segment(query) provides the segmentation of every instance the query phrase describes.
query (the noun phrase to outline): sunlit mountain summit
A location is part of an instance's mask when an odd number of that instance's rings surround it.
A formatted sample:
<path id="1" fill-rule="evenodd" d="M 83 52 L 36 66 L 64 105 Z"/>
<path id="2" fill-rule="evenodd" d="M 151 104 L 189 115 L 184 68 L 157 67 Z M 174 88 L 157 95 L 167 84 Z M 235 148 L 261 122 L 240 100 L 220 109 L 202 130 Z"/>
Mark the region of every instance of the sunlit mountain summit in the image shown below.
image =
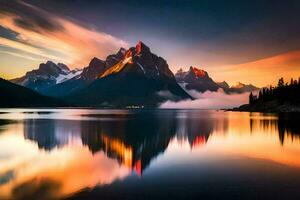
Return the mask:
<path id="1" fill-rule="evenodd" d="M 181 86 L 187 90 L 195 90 L 199 92 L 211 91 L 215 92 L 221 89 L 225 92 L 229 94 L 232 93 L 240 93 L 251 92 L 259 90 L 259 88 L 251 84 L 247 85 L 240 82 L 237 83 L 239 84 L 230 87 L 226 81 L 220 82 L 215 82 L 209 75 L 206 71 L 197 67 L 191 66 L 190 66 L 189 70 L 185 71 L 181 68 L 176 72 L 175 76 L 177 80 L 177 81 Z"/>
<path id="2" fill-rule="evenodd" d="M 105 105 L 128 106 L 132 105 L 145 106 L 154 106 L 167 100 L 171 100 L 176 101 L 184 99 L 189 99 L 191 98 L 177 83 L 174 75 L 170 69 L 167 63 L 163 58 L 153 54 L 148 46 L 141 42 L 137 42 L 139 43 L 134 47 L 129 48 L 125 53 L 124 57 L 116 64 L 108 68 L 102 73 L 98 73 L 98 78 L 86 87 L 71 94 L 68 98 L 74 103 L 89 105 Z"/>

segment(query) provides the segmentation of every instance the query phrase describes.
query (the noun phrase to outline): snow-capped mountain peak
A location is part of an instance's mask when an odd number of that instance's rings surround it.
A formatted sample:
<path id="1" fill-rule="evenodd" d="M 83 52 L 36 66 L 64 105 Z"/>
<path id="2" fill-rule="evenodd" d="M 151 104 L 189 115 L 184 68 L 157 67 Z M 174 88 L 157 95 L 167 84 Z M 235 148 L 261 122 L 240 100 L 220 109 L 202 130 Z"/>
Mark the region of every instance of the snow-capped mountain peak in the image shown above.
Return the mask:
<path id="1" fill-rule="evenodd" d="M 74 77 L 78 75 L 83 71 L 79 70 L 70 70 L 67 65 L 66 65 L 62 63 L 55 64 L 55 63 L 51 61 L 47 61 L 46 63 L 41 63 L 37 69 L 28 72 L 22 77 L 11 80 L 11 81 L 15 83 L 29 88 L 40 92 L 46 88 L 50 87 L 56 84 L 61 83 Z"/>

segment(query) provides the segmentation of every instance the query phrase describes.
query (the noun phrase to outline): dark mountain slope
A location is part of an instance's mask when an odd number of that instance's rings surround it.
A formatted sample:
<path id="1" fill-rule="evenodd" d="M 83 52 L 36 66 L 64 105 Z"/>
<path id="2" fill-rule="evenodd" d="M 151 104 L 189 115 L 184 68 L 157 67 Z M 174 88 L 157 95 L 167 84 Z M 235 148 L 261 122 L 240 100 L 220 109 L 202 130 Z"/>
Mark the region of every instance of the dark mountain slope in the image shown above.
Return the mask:
<path id="1" fill-rule="evenodd" d="M 195 90 L 199 92 L 212 91 L 216 91 L 221 88 L 222 89 L 228 94 L 233 93 L 238 93 L 250 92 L 254 91 L 260 89 L 250 84 L 248 85 L 238 82 L 238 84 L 234 86 L 230 87 L 227 82 L 223 81 L 224 82 L 216 82 L 209 76 L 207 72 L 201 69 L 194 67 L 191 66 L 188 71 L 183 71 L 182 69 L 178 70 L 176 74 L 175 75 L 176 79 L 181 85 L 183 87 L 187 90 Z"/>
<path id="2" fill-rule="evenodd" d="M 108 55 L 105 61 L 97 58 L 92 59 L 87 67 L 85 67 L 80 75 L 73 78 L 60 84 L 55 85 L 47 89 L 44 94 L 55 97 L 63 97 L 68 95 L 83 88 L 92 82 L 100 76 L 108 69 L 120 61 L 124 57 L 125 49 L 121 48 L 120 49 L 116 54 Z"/>
<path id="3" fill-rule="evenodd" d="M 178 100 L 190 98 L 190 96 L 178 85 L 174 76 L 170 70 L 167 63 L 163 58 L 151 53 L 150 48 L 141 42 L 139 42 L 136 46 L 129 49 L 122 60 L 115 65 L 108 69 L 96 80 L 84 89 L 74 93 L 68 97 L 69 101 L 80 104 L 98 106 L 104 105 L 121 106 L 129 106 L 133 105 L 146 106 L 155 106 L 164 101 L 169 100 L 177 101 Z"/>
<path id="4" fill-rule="evenodd" d="M 178 71 L 175 75 L 176 79 L 177 79 L 178 83 L 180 83 L 188 90 L 195 90 L 199 92 L 204 92 L 208 90 L 211 91 L 217 91 L 219 88 L 219 86 L 211 79 L 206 71 L 191 66 L 187 72 L 184 72 L 182 69 Z"/>
<path id="5" fill-rule="evenodd" d="M 62 83 L 74 77 L 75 77 L 81 73 L 81 70 L 71 70 L 65 65 L 61 63 L 56 64 L 50 61 L 45 62 L 47 63 L 40 63 L 39 68 L 28 72 L 23 76 L 22 77 L 10 80 L 12 82 L 39 92 L 40 93 L 45 93 L 47 89 L 57 84 Z"/>
<path id="6" fill-rule="evenodd" d="M 50 107 L 61 106 L 65 106 L 65 104 L 58 100 L 41 95 L 38 93 L 30 89 L 17 85 L 5 80 L 0 78 L 0 107 Z"/>

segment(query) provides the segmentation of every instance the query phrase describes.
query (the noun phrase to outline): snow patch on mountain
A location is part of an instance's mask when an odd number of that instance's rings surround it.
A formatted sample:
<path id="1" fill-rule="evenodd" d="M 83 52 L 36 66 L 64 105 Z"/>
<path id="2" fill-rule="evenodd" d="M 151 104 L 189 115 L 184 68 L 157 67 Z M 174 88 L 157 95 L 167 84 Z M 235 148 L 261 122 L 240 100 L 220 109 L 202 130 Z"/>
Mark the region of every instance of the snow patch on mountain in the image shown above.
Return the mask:
<path id="1" fill-rule="evenodd" d="M 155 65 L 157 72 L 157 76 L 159 76 L 160 75 L 157 65 Z"/>
<path id="2" fill-rule="evenodd" d="M 67 74 L 61 74 L 57 77 L 56 78 L 56 84 L 58 84 L 64 82 L 73 78 L 81 74 L 83 70 L 75 70 L 71 71 Z"/>
<path id="3" fill-rule="evenodd" d="M 162 91 L 158 91 L 157 94 L 162 97 L 166 99 L 173 100 L 175 100 L 177 97 L 178 99 L 178 97 L 168 90 L 160 90 Z"/>
<path id="4" fill-rule="evenodd" d="M 143 73 L 146 74 L 146 72 L 143 66 L 138 62 L 137 61 L 138 66 L 142 69 Z"/>

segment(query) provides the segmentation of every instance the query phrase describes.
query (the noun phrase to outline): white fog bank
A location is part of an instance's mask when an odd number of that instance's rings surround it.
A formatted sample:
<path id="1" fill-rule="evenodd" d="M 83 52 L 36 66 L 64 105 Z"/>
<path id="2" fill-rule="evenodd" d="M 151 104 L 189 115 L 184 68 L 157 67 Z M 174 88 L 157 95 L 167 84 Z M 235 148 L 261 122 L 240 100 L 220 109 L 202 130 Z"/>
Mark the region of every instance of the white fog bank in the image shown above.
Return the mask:
<path id="1" fill-rule="evenodd" d="M 203 93 L 198 92 L 194 90 L 187 90 L 187 91 L 191 96 L 195 98 L 195 100 L 185 100 L 177 102 L 171 101 L 167 101 L 161 104 L 159 108 L 173 108 L 194 109 L 214 109 L 231 108 L 239 106 L 248 103 L 249 93 L 235 94 L 227 94 L 221 89 L 220 89 L 216 92 L 207 91 Z"/>

